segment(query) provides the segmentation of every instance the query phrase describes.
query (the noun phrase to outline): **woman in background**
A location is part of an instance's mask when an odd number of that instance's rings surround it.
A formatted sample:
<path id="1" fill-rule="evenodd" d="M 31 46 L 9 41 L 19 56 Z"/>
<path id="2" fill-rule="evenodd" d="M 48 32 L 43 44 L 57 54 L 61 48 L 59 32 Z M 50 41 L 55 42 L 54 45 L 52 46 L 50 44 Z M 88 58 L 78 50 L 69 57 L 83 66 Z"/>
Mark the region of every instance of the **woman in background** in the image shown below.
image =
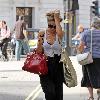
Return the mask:
<path id="1" fill-rule="evenodd" d="M 5 60 L 6 61 L 8 61 L 7 52 L 7 48 L 9 40 L 10 34 L 10 30 L 6 23 L 6 21 L 2 21 L 1 31 L 0 38 L 2 38 L 2 43 L 1 41 L 0 45 L 2 52 L 3 56 L 4 54 Z"/>
<path id="2" fill-rule="evenodd" d="M 89 97 L 88 100 L 94 100 L 94 96 L 93 91 L 94 87 L 95 89 L 99 89 L 100 87 L 100 19 L 96 18 L 94 18 L 92 24 L 92 26 L 91 30 L 88 30 L 83 32 L 82 34 L 80 43 L 78 48 L 80 52 L 85 52 L 90 51 L 91 39 L 91 31 L 92 29 L 92 49 L 93 63 L 82 66 L 83 74 L 82 80 L 81 83 L 81 87 L 87 87 L 89 93 Z"/>

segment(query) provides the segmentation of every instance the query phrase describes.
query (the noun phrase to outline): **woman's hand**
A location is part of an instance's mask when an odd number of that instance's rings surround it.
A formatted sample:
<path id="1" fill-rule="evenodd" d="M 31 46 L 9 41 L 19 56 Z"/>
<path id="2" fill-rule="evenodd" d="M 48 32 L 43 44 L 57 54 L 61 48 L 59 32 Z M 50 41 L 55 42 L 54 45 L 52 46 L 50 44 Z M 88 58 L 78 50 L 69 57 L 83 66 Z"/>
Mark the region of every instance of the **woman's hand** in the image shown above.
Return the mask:
<path id="1" fill-rule="evenodd" d="M 60 22 L 60 10 L 55 10 L 54 12 L 54 16 L 55 22 Z"/>
<path id="2" fill-rule="evenodd" d="M 37 50 L 36 48 L 37 53 L 42 53 L 43 51 L 43 45 L 42 47 L 43 43 L 43 38 L 39 38 L 38 41 L 37 46 Z"/>
<path id="3" fill-rule="evenodd" d="M 83 42 L 81 40 L 80 43 L 78 47 L 77 46 L 77 50 L 81 53 L 83 52 L 85 46 Z"/>
<path id="4" fill-rule="evenodd" d="M 42 53 L 43 51 L 43 45 L 42 47 L 44 40 L 44 34 L 45 32 L 44 31 L 40 31 L 38 34 L 38 40 L 37 47 L 36 51 L 39 53 Z"/>
<path id="5" fill-rule="evenodd" d="M 57 32 L 59 38 L 62 39 L 63 35 L 64 31 L 63 33 L 62 28 L 60 24 L 61 20 L 60 14 L 60 10 L 55 10 L 54 12 L 54 16 L 56 28 L 56 32 Z"/>
<path id="6" fill-rule="evenodd" d="M 38 36 L 38 44 L 41 45 L 42 45 L 44 41 L 44 37 L 45 31 L 43 30 L 41 31 L 39 31 Z"/>
<path id="7" fill-rule="evenodd" d="M 40 37 L 38 39 L 38 45 L 42 45 L 44 41 L 44 38 Z"/>

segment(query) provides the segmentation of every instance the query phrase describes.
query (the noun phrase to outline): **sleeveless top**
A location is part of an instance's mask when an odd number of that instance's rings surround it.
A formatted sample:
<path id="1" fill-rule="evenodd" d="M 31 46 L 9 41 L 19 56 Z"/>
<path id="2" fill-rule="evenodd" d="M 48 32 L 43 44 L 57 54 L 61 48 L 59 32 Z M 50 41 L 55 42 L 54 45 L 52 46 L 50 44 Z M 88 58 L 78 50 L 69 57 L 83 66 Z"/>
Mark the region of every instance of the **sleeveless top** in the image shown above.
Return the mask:
<path id="1" fill-rule="evenodd" d="M 60 43 L 58 39 L 58 36 L 56 34 L 56 39 L 54 43 L 53 44 L 49 44 L 46 39 L 46 33 L 45 33 L 43 46 L 44 48 L 44 54 L 46 54 L 46 56 L 53 57 L 55 56 L 53 55 L 57 54 L 59 57 L 61 53 L 61 48 L 62 48 Z"/>

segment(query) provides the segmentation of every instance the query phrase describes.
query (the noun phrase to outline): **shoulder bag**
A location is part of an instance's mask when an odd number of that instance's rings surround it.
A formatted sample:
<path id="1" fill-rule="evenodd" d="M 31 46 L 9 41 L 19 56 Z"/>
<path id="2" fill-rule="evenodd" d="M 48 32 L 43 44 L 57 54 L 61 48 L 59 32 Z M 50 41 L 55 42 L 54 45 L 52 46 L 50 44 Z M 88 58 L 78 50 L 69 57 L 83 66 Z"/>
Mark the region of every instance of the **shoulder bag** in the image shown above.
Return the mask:
<path id="1" fill-rule="evenodd" d="M 93 63 L 92 52 L 92 29 L 91 31 L 91 40 L 90 51 L 86 52 L 87 53 L 78 54 L 77 56 L 77 60 L 80 65 L 84 65 L 88 64 Z"/>
<path id="2" fill-rule="evenodd" d="M 61 61 L 62 63 L 63 61 L 63 65 L 64 79 L 64 84 L 68 87 L 73 87 L 77 86 L 77 77 L 76 72 L 73 66 L 68 54 L 66 49 L 64 48 L 62 48 Z"/>

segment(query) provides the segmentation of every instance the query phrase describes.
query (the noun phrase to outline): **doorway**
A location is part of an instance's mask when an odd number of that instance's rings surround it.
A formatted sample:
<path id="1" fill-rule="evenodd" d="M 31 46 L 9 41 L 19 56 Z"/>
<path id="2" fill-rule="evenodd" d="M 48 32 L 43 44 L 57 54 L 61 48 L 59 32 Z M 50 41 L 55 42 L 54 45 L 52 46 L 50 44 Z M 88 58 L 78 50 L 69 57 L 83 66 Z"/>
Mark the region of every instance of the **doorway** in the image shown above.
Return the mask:
<path id="1" fill-rule="evenodd" d="M 24 21 L 26 22 L 27 26 L 27 28 L 32 28 L 32 7 L 16 7 L 16 21 L 17 21 L 19 16 L 24 16 Z"/>

